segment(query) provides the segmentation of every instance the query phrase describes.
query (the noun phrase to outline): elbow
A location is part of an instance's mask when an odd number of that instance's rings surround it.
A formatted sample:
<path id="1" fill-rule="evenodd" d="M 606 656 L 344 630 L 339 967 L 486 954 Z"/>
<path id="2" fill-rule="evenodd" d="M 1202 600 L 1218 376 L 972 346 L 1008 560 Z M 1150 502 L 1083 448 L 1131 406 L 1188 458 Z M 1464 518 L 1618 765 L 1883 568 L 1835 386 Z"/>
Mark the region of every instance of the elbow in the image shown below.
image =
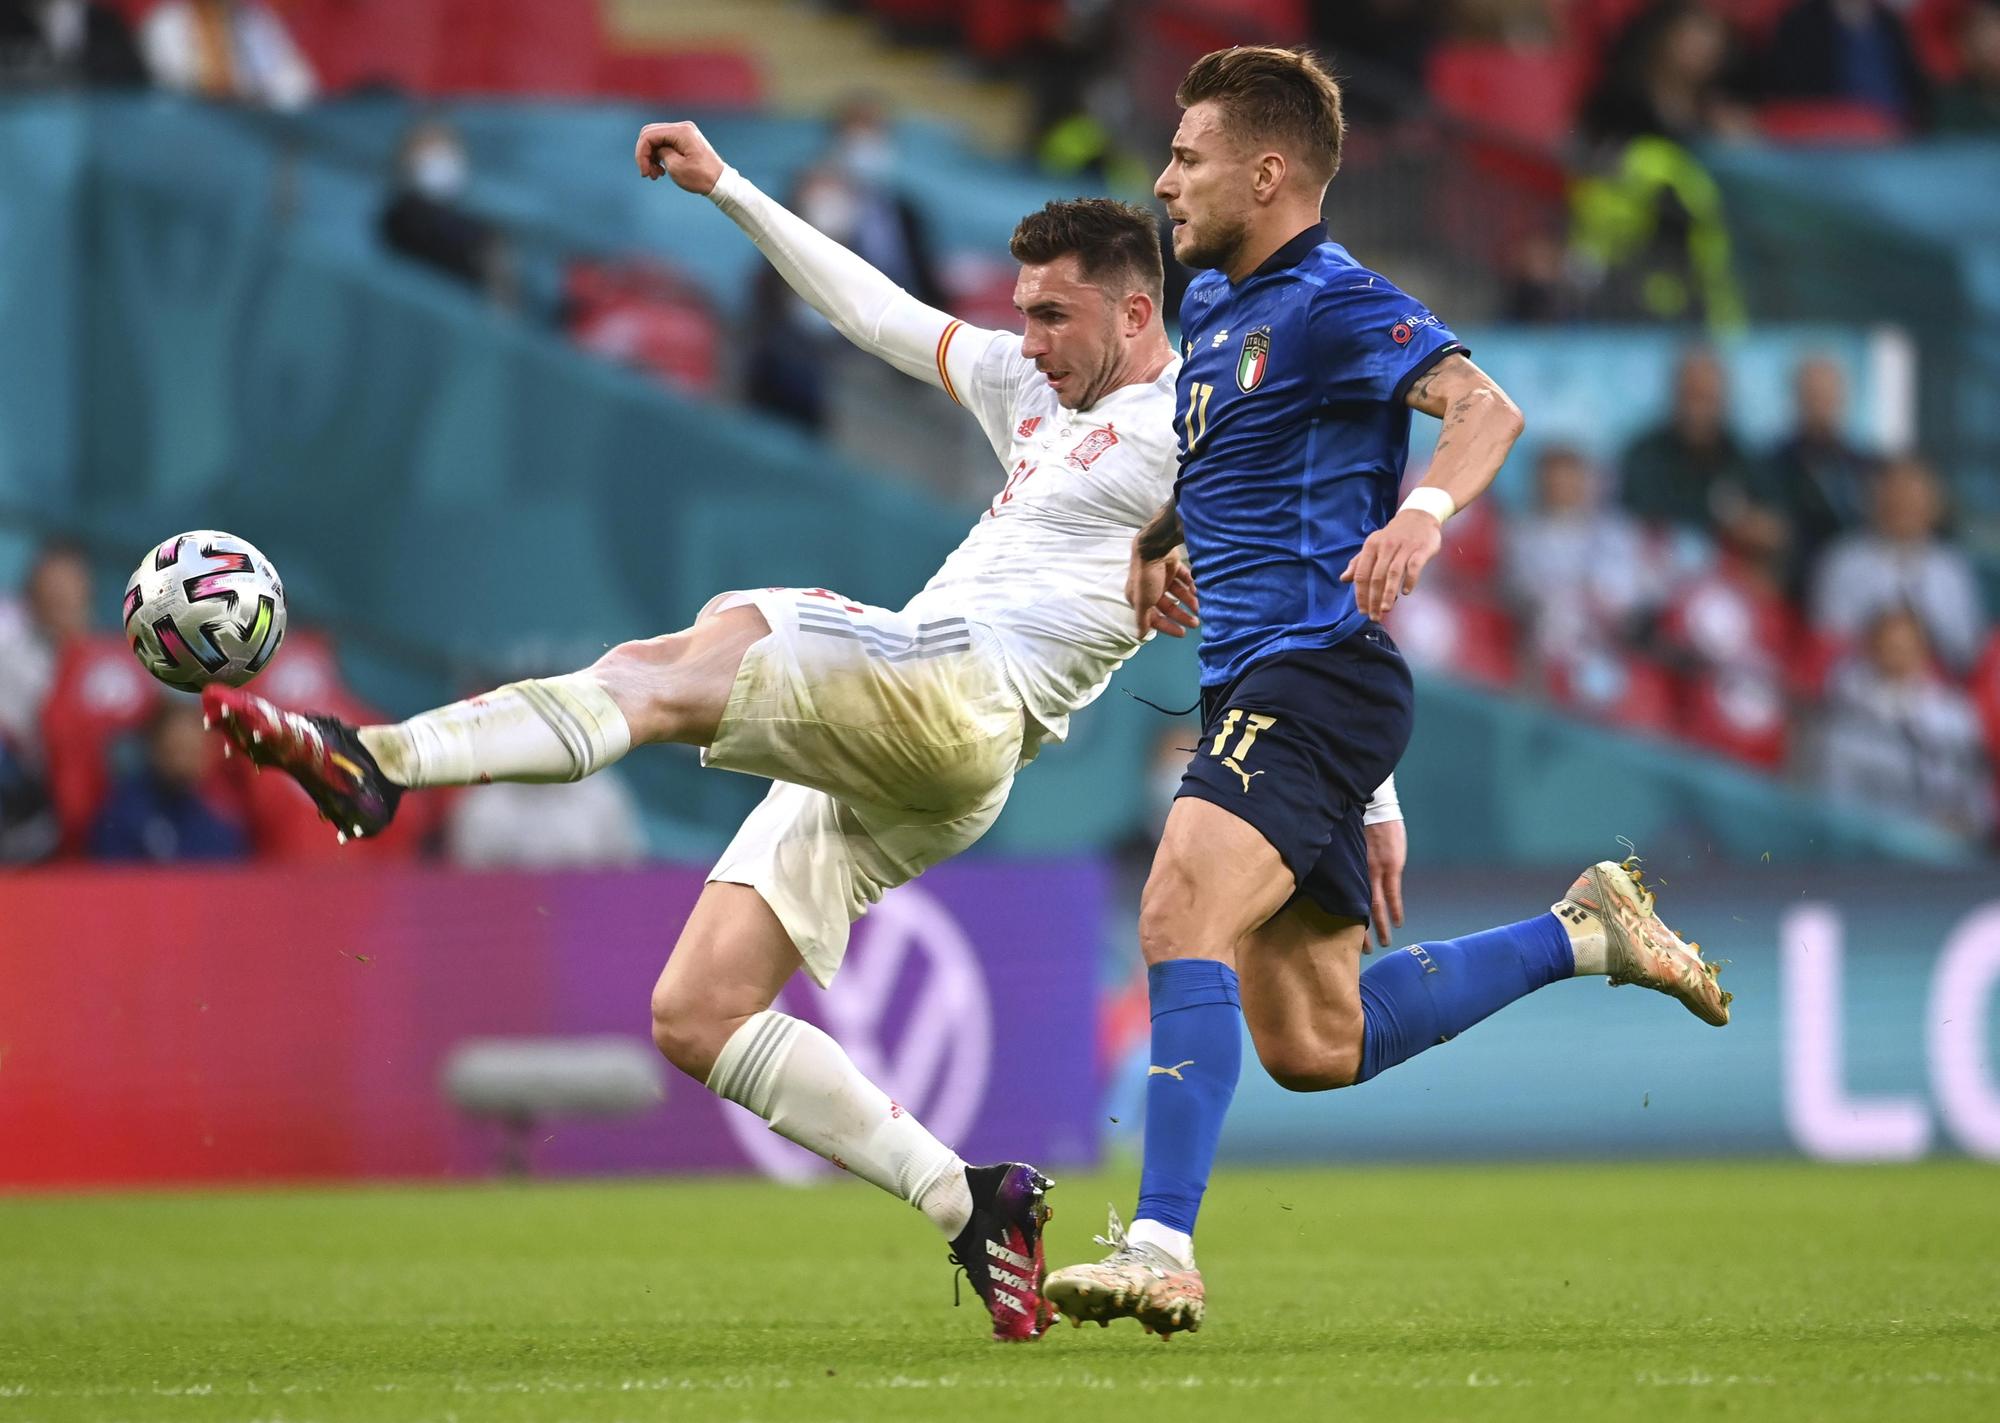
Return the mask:
<path id="1" fill-rule="evenodd" d="M 1520 409 L 1507 394 L 1496 386 L 1489 388 L 1488 397 L 1493 427 L 1510 447 L 1525 431 L 1525 417 Z"/>

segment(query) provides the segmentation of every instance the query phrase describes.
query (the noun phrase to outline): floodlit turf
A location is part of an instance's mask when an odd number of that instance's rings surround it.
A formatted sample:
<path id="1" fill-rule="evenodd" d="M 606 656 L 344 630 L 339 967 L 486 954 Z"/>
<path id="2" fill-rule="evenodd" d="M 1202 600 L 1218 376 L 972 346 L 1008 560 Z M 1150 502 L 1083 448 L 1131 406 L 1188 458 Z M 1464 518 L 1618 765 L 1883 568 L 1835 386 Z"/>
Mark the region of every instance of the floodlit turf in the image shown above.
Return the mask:
<path id="1" fill-rule="evenodd" d="M 1212 1191 L 1202 1241 L 1212 1309 L 1206 1330 L 1162 1344 L 1129 1325 L 1058 1331 L 1034 1346 L 991 1345 L 972 1306 L 953 1312 L 943 1244 L 915 1214 L 848 1181 L 809 1192 L 737 1181 L 0 1200 L 0 1419 L 240 1420 L 511 1419 L 1210 1419 L 1585 1419 L 1705 1416 L 1883 1419 L 2000 1417 L 2000 1174 L 1966 1162 L 1909 1168 L 1707 1166 L 1230 1172 Z M 1130 1175 L 1062 1180 L 1051 1238 L 1054 1264 L 1093 1255 L 1107 1195 L 1130 1196 Z"/>

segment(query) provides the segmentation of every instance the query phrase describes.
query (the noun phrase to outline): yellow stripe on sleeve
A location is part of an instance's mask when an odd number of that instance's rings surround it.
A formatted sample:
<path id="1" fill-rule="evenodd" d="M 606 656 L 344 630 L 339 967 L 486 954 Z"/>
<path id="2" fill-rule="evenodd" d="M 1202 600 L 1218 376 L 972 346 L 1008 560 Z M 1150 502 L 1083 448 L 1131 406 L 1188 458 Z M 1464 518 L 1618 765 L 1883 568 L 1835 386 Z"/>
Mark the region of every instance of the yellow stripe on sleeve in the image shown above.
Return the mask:
<path id="1" fill-rule="evenodd" d="M 955 334 L 963 325 L 962 321 L 952 320 L 941 334 L 936 351 L 936 363 L 944 391 L 957 403 L 963 403 L 958 396 L 947 367 L 947 355 L 950 344 Z"/>

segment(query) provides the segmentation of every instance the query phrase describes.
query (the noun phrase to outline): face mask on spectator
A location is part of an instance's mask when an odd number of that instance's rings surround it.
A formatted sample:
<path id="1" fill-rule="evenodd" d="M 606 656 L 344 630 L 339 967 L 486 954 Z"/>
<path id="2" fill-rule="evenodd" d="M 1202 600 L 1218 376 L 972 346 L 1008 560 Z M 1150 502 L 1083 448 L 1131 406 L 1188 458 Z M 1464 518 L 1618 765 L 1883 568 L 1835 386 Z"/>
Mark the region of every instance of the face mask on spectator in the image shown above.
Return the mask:
<path id="1" fill-rule="evenodd" d="M 462 193 L 469 179 L 469 164 L 463 151 L 454 144 L 435 142 L 424 145 L 411 155 L 408 167 L 409 182 L 415 190 L 435 200 L 449 200 Z"/>
<path id="2" fill-rule="evenodd" d="M 886 186 L 892 181 L 895 165 L 894 146 L 887 134 L 873 131 L 861 131 L 842 141 L 838 155 L 838 165 L 858 182 L 871 186 Z"/>

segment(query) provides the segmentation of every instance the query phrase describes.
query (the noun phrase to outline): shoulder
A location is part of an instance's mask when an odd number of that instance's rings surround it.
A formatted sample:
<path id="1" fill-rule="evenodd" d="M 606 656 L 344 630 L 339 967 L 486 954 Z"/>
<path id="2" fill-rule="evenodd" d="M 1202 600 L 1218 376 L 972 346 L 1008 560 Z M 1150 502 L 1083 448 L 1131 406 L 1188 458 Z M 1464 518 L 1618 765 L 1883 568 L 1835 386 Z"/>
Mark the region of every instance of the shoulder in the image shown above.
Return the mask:
<path id="1" fill-rule="evenodd" d="M 1227 296 L 1228 284 L 1222 273 L 1214 270 L 1200 272 L 1190 283 L 1183 296 L 1179 318 L 1184 328 L 1196 324 L 1209 313 Z"/>

